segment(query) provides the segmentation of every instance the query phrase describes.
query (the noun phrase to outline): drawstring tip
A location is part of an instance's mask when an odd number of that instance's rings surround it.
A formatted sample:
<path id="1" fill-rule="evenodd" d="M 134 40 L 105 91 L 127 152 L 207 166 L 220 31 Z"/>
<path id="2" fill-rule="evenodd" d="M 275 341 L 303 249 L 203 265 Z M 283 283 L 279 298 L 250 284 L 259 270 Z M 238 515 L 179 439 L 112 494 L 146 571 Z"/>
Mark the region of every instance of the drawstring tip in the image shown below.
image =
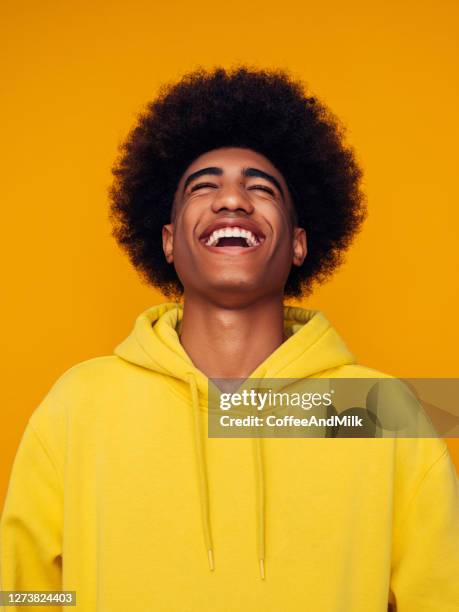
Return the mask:
<path id="1" fill-rule="evenodd" d="M 209 567 L 212 572 L 214 569 L 214 562 L 213 553 L 212 549 L 209 549 L 208 552 Z"/>
<path id="2" fill-rule="evenodd" d="M 260 573 L 261 579 L 265 580 L 265 572 L 264 563 L 264 559 L 260 559 Z"/>

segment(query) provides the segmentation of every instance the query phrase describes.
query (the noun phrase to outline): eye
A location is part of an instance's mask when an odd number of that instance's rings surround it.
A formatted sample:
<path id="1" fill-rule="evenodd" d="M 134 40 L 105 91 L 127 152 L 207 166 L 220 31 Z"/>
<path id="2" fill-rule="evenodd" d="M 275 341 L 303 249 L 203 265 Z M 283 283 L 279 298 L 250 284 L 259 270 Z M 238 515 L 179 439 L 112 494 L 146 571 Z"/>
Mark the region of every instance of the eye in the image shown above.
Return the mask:
<path id="1" fill-rule="evenodd" d="M 190 192 L 192 192 L 203 187 L 218 187 L 214 184 L 208 183 L 198 183 L 191 188 Z"/>
<path id="2" fill-rule="evenodd" d="M 271 188 L 264 185 L 255 185 L 248 188 L 249 189 L 258 189 L 266 192 L 272 195 L 273 196 L 275 195 L 274 191 Z"/>

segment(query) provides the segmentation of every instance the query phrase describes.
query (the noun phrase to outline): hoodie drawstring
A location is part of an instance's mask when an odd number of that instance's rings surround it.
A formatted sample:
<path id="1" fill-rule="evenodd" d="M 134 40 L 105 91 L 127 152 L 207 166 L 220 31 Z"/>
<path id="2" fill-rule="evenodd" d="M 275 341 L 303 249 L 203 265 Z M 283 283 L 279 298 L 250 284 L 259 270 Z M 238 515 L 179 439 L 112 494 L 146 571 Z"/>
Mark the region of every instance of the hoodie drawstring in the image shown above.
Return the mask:
<path id="1" fill-rule="evenodd" d="M 207 551 L 210 570 L 214 571 L 213 547 L 210 521 L 209 498 L 209 490 L 204 448 L 200 420 L 198 391 L 196 382 L 194 376 L 190 372 L 187 376 L 190 387 L 192 402 L 193 413 L 194 431 L 195 449 L 197 454 L 199 487 L 203 525 L 204 538 Z"/>
<path id="2" fill-rule="evenodd" d="M 264 566 L 265 558 L 265 498 L 264 475 L 262 451 L 261 438 L 257 437 L 252 438 L 254 446 L 255 470 L 256 491 L 257 499 L 257 521 L 258 531 L 257 535 L 258 541 L 258 554 L 260 573 L 261 578 L 265 579 L 265 570 Z"/>
<path id="3" fill-rule="evenodd" d="M 194 427 L 193 426 L 198 474 L 204 539 L 208 556 L 210 570 L 214 571 L 214 554 L 211 527 L 208 478 L 205 453 L 200 419 L 198 390 L 196 381 L 193 373 L 186 373 L 191 395 Z M 263 460 L 261 442 L 260 438 L 254 437 L 253 442 L 255 469 L 257 529 L 257 543 L 259 567 L 261 579 L 265 579 L 265 493 Z"/>

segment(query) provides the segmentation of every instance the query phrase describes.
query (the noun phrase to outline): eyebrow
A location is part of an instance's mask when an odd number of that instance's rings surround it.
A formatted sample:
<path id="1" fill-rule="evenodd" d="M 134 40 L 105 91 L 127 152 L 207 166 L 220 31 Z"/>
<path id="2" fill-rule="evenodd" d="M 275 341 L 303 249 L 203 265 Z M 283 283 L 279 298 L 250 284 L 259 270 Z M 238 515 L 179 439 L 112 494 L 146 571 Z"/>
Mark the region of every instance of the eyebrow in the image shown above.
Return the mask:
<path id="1" fill-rule="evenodd" d="M 283 190 L 278 180 L 273 176 L 259 169 L 250 167 L 248 168 L 243 168 L 242 175 L 248 177 L 260 177 L 274 184 L 281 194 L 283 198 L 285 198 Z M 223 175 L 223 169 L 219 167 L 208 167 L 196 171 L 190 174 L 185 180 L 183 190 L 184 191 L 190 182 L 203 175 L 216 175 L 220 176 Z"/>
<path id="2" fill-rule="evenodd" d="M 243 175 L 248 177 L 252 176 L 253 177 L 258 177 L 263 178 L 268 181 L 275 185 L 284 198 L 284 193 L 282 188 L 278 180 L 273 176 L 261 170 L 254 168 L 243 168 Z"/>
<path id="3" fill-rule="evenodd" d="M 223 170 L 218 167 L 208 167 L 196 171 L 190 174 L 186 179 L 184 183 L 183 192 L 189 184 L 191 182 L 197 178 L 203 175 L 223 175 Z"/>

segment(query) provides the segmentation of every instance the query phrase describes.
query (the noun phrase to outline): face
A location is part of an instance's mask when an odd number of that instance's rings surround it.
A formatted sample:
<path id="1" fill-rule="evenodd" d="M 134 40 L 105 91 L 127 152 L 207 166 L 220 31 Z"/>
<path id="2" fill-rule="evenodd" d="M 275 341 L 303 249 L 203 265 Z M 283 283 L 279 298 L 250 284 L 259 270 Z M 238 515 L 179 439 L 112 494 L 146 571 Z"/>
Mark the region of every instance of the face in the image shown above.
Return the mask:
<path id="1" fill-rule="evenodd" d="M 172 221 L 163 227 L 163 248 L 167 261 L 174 265 L 185 291 L 185 297 L 193 293 L 217 302 L 235 306 L 268 296 L 281 296 L 292 265 L 301 266 L 307 253 L 305 230 L 295 226 L 293 202 L 286 183 L 282 175 L 266 157 L 252 150 L 243 148 L 221 148 L 204 153 L 192 162 L 181 177 L 174 197 Z"/>

